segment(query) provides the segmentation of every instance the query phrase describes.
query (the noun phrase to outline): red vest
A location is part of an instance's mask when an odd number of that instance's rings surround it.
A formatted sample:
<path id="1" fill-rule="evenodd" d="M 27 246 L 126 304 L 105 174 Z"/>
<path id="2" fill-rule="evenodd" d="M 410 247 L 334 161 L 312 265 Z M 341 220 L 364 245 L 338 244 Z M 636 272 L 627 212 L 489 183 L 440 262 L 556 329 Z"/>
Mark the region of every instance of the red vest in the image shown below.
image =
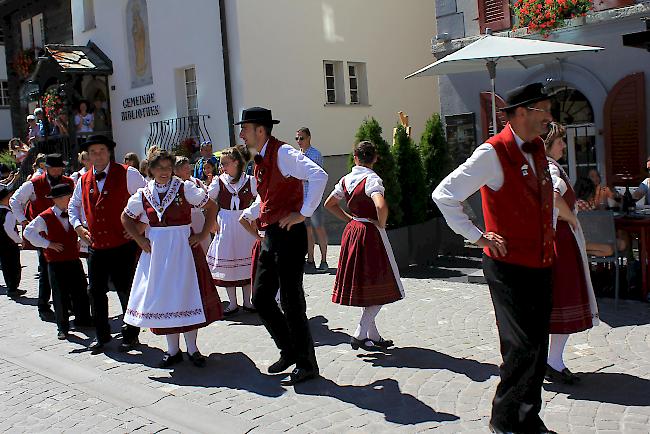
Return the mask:
<path id="1" fill-rule="evenodd" d="M 218 180 L 219 184 L 219 192 L 216 201 L 220 209 L 231 210 L 231 205 L 232 197 L 235 196 L 226 186 L 224 182 L 219 178 Z M 251 205 L 255 198 L 252 193 L 251 188 L 251 182 L 249 178 L 237 194 L 240 201 L 238 210 L 243 210 L 247 208 Z M 242 176 L 246 176 L 243 173 Z"/>
<path id="2" fill-rule="evenodd" d="M 51 187 L 45 173 L 29 180 L 33 185 L 35 198 L 36 199 L 28 203 L 26 209 L 26 217 L 30 221 L 47 209 L 54 205 L 53 201 L 45 197 L 51 193 Z M 62 183 L 67 183 L 74 191 L 74 182 L 71 177 L 63 176 L 61 182 Z"/>
<path id="3" fill-rule="evenodd" d="M 165 210 L 162 215 L 162 220 L 159 220 L 154 207 L 142 192 L 143 208 L 149 220 L 149 225 L 152 227 L 161 227 L 174 226 L 191 225 L 191 219 L 192 205 L 185 199 L 184 192 L 184 187 L 182 184 L 176 194 L 176 198 L 172 202 Z"/>
<path id="4" fill-rule="evenodd" d="M 503 185 L 497 192 L 485 185 L 481 189 L 483 214 L 487 232 L 494 232 L 502 236 L 506 242 L 507 256 L 494 259 L 508 263 L 533 268 L 543 268 L 551 266 L 554 256 L 553 243 L 554 233 L 552 225 L 553 205 L 553 188 L 543 144 L 541 138 L 534 139 L 538 147 L 534 155 L 537 177 L 517 144 L 509 124 L 499 133 L 487 140 L 495 149 L 503 170 L 504 180 Z M 487 248 L 483 251 L 489 256 L 493 256 Z"/>
<path id="5" fill-rule="evenodd" d="M 47 228 L 47 233 L 40 234 L 49 241 L 63 244 L 64 248 L 62 252 L 57 252 L 52 249 L 42 249 L 47 262 L 56 262 L 71 261 L 79 259 L 79 250 L 77 234 L 71 224 L 66 231 L 54 212 L 51 207 L 39 214 L 45 221 Z"/>
<path id="6" fill-rule="evenodd" d="M 101 195 L 95 178 L 94 170 L 87 171 L 80 179 L 82 191 L 82 202 L 88 226 L 93 242 L 91 246 L 95 250 L 115 248 L 125 244 L 130 241 L 124 237 L 120 218 L 130 196 L 127 186 L 127 166 L 111 162 L 108 174 L 105 180 Z"/>
<path id="7" fill-rule="evenodd" d="M 277 222 L 284 217 L 293 212 L 299 212 L 303 204 L 303 181 L 293 177 L 285 177 L 281 172 L 278 165 L 278 150 L 284 143 L 273 137 L 269 137 L 264 158 L 256 158 L 254 173 L 257 180 L 257 188 L 261 201 L 259 222 L 262 229 Z"/>

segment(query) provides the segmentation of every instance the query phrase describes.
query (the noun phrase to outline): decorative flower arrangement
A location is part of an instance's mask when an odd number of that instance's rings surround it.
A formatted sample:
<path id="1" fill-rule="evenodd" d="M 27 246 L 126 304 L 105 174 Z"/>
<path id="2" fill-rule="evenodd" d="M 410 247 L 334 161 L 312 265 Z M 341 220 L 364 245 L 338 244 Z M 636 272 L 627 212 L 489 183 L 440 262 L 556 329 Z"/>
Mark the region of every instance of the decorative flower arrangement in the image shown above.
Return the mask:
<path id="1" fill-rule="evenodd" d="M 13 68 L 21 80 L 27 79 L 33 71 L 35 64 L 35 49 L 29 49 L 20 51 L 15 55 L 13 60 L 11 64 Z"/>
<path id="2" fill-rule="evenodd" d="M 189 158 L 193 156 L 199 149 L 197 141 L 191 137 L 183 140 L 174 147 L 173 151 L 175 155 L 180 156 L 184 156 Z"/>
<path id="3" fill-rule="evenodd" d="M 593 0 L 516 0 L 514 4 L 515 13 L 519 20 L 519 27 L 523 27 L 527 26 L 529 32 L 539 31 L 546 36 L 555 29 L 564 25 L 565 20 L 581 16 L 585 16 L 589 11 L 593 9 Z"/>
<path id="4" fill-rule="evenodd" d="M 63 98 L 59 95 L 56 87 L 52 87 L 46 91 L 43 97 L 43 106 L 47 117 L 51 119 L 55 119 L 61 112 L 64 106 Z"/>

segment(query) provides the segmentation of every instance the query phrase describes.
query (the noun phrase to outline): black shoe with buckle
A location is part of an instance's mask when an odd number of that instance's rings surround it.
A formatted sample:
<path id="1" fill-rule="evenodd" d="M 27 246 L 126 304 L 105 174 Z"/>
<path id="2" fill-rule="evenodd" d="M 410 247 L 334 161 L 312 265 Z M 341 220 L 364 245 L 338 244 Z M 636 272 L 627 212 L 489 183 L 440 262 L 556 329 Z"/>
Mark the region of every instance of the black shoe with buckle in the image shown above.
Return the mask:
<path id="1" fill-rule="evenodd" d="M 104 351 L 104 347 L 106 343 L 110 342 L 113 338 L 109 337 L 105 339 L 101 339 L 97 338 L 93 340 L 93 341 L 88 348 L 91 352 L 91 354 L 95 355 L 100 353 Z"/>
<path id="2" fill-rule="evenodd" d="M 58 331 L 57 338 L 59 340 L 63 340 L 67 339 L 68 333 L 64 331 Z"/>
<path id="3" fill-rule="evenodd" d="M 317 371 L 313 369 L 301 368 L 295 368 L 290 375 L 281 381 L 281 386 L 292 386 L 306 381 L 315 378 L 319 375 Z"/>
<path id="4" fill-rule="evenodd" d="M 268 371 L 271 375 L 272 374 L 280 373 L 286 370 L 296 362 L 292 359 L 284 356 L 281 356 L 279 360 L 269 366 Z"/>
<path id="5" fill-rule="evenodd" d="M 54 313 L 50 308 L 46 309 L 39 310 L 39 317 L 42 321 L 47 322 L 54 322 L 55 320 L 55 315 Z"/>
<path id="6" fill-rule="evenodd" d="M 188 352 L 188 357 L 191 362 L 197 367 L 204 367 L 206 364 L 206 357 L 202 355 L 199 351 L 194 352 L 196 353 L 190 354 Z"/>
<path id="7" fill-rule="evenodd" d="M 128 339 L 123 339 L 123 340 L 118 347 L 118 351 L 122 353 L 130 351 L 134 349 L 136 349 L 139 344 L 139 341 L 137 337 L 136 338 Z"/>
<path id="8" fill-rule="evenodd" d="M 182 351 L 177 351 L 179 352 L 174 355 L 170 355 L 169 353 L 165 353 L 161 361 L 158 366 L 161 368 L 166 368 L 183 361 L 183 355 Z"/>
<path id="9" fill-rule="evenodd" d="M 550 382 L 561 383 L 565 384 L 570 385 L 580 382 L 580 377 L 571 372 L 568 368 L 564 368 L 562 371 L 558 371 L 553 368 L 547 364 L 545 376 L 545 379 Z"/>

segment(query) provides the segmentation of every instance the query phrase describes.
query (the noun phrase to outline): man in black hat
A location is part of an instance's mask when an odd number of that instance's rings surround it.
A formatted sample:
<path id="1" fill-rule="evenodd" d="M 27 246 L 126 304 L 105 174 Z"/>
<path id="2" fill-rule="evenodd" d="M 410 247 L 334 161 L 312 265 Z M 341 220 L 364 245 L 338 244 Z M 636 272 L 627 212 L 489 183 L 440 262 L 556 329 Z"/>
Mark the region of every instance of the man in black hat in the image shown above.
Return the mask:
<path id="1" fill-rule="evenodd" d="M 313 342 L 306 314 L 306 305 L 303 287 L 303 273 L 307 243 L 307 237 L 304 219 L 310 217 L 321 201 L 327 180 L 327 173 L 299 151 L 271 135 L 273 125 L 280 122 L 273 119 L 270 110 L 258 106 L 243 111 L 241 121 L 235 125 L 241 125 L 240 137 L 248 147 L 256 150 L 254 174 L 257 180 L 260 230 L 265 231 L 255 273 L 253 303 L 280 352 L 281 358 L 268 368 L 269 373 L 280 373 L 295 364 L 295 368 L 287 378 L 282 381 L 282 385 L 293 385 L 318 376 L 318 371 Z M 303 180 L 309 181 L 309 192 L 303 196 Z M 275 299 L 279 287 L 282 309 L 278 307 Z"/>
<path id="2" fill-rule="evenodd" d="M 471 157 L 442 181 L 431 195 L 452 229 L 484 249 L 483 268 L 493 301 L 503 362 L 500 368 L 501 381 L 494 397 L 490 428 L 494 432 L 550 433 L 539 416 L 541 405 L 541 390 L 546 367 L 551 306 L 553 245 L 553 189 L 541 135 L 545 134 L 551 121 L 551 97 L 540 82 L 517 88 L 508 94 L 508 106 L 503 109 L 509 122 L 502 131 L 477 148 Z M 480 189 L 482 196 L 485 232 L 477 228 L 463 211 L 462 202 Z"/>
<path id="3" fill-rule="evenodd" d="M 115 286 L 123 311 L 127 308 L 132 282 L 135 273 L 137 245 L 123 229 L 120 218 L 130 196 L 145 185 L 145 180 L 135 168 L 116 163 L 113 154 L 115 142 L 102 135 L 91 135 L 81 146 L 81 151 L 87 151 L 94 168 L 80 177 L 76 185 L 68 209 L 70 221 L 80 238 L 89 244 L 88 271 L 90 290 L 97 339 L 89 346 L 93 353 L 101 353 L 105 344 L 112 339 L 108 319 L 108 283 L 110 279 Z M 138 343 L 139 328 L 124 324 L 122 331 L 122 342 L 118 349 L 123 352 L 134 348 Z M 84 217 L 88 227 L 83 226 Z"/>
<path id="4" fill-rule="evenodd" d="M 47 197 L 53 201 L 54 205 L 41 213 L 27 225 L 24 231 L 24 237 L 34 246 L 42 249 L 47 262 L 49 280 L 53 295 L 55 313 L 58 332 L 58 339 L 62 340 L 66 338 L 70 328 L 68 313 L 71 306 L 75 316 L 74 323 L 76 327 L 91 327 L 91 322 L 86 279 L 80 259 L 77 233 L 69 223 L 67 209 L 73 190 L 68 184 L 60 184 L 53 187 L 50 193 Z"/>
<path id="5" fill-rule="evenodd" d="M 33 177 L 30 181 L 23 183 L 10 199 L 10 204 L 13 214 L 24 229 L 28 222 L 53 205 L 52 199 L 46 198 L 50 193 L 52 187 L 62 183 L 74 187 L 74 180 L 62 174 L 66 164 L 60 154 L 50 154 L 45 157 L 46 173 Z M 47 268 L 47 263 L 42 249 L 38 249 L 39 269 L 39 288 L 38 305 L 39 317 L 44 321 L 54 321 L 54 314 L 49 305 L 51 290 Z"/>

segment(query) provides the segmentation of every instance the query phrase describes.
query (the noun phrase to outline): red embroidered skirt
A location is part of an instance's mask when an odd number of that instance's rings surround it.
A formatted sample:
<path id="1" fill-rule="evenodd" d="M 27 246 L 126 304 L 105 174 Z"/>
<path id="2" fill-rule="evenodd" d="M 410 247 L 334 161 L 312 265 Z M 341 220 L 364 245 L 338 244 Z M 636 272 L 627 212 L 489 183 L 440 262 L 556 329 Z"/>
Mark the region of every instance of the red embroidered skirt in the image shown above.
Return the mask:
<path id="1" fill-rule="evenodd" d="M 568 334 L 583 331 L 592 327 L 592 318 L 584 269 L 580 250 L 568 223 L 558 220 L 554 247 L 556 256 L 553 267 L 553 305 L 550 324 L 550 333 L 557 334 Z"/>
<path id="2" fill-rule="evenodd" d="M 152 332 L 157 335 L 163 335 L 187 332 L 204 327 L 211 323 L 223 318 L 222 308 L 220 299 L 212 278 L 211 272 L 208 266 L 204 252 L 199 244 L 191 249 L 196 269 L 201 298 L 206 321 L 201 324 L 196 324 L 189 326 L 170 328 L 151 328 Z"/>
<path id="3" fill-rule="evenodd" d="M 371 223 L 352 220 L 346 227 L 343 233 L 339 261 L 332 298 L 332 302 L 343 305 L 362 307 L 388 304 L 401 299 L 402 295 L 392 268 L 379 230 Z"/>

